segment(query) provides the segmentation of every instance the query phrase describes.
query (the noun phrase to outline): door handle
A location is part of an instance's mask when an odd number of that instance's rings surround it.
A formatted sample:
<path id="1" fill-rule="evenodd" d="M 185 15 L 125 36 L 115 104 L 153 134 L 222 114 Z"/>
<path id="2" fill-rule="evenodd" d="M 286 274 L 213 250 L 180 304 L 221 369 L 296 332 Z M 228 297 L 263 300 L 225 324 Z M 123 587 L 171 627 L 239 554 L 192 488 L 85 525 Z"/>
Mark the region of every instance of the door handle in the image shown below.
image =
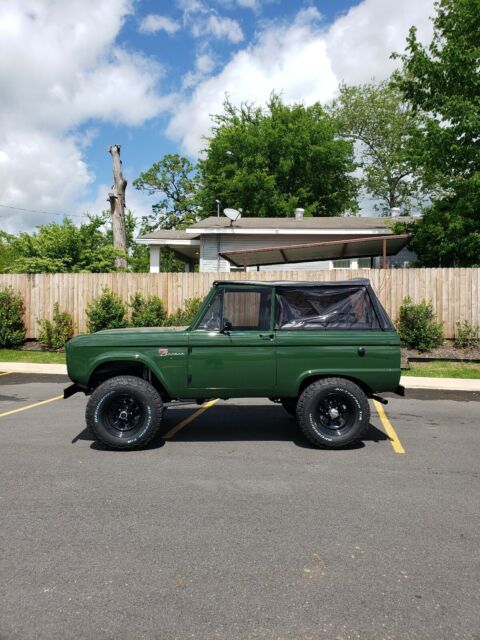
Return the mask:
<path id="1" fill-rule="evenodd" d="M 259 334 L 259 337 L 264 340 L 273 340 L 274 336 L 274 334 Z"/>

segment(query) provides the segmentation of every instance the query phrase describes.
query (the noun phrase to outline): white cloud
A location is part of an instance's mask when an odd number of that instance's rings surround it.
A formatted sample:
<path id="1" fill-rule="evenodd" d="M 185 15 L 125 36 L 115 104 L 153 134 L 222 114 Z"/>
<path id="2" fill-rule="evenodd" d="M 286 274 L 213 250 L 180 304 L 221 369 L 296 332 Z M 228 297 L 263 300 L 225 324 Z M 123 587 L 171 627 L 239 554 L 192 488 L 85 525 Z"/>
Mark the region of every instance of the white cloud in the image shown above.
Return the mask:
<path id="1" fill-rule="evenodd" d="M 428 17 L 433 15 L 433 0 L 402 0 L 365 0 L 358 5 L 349 10 L 347 14 L 336 21 L 329 29 L 325 36 L 328 47 L 328 54 L 332 62 L 333 69 L 339 80 L 351 84 L 369 82 L 372 78 L 384 79 L 398 66 L 398 62 L 390 59 L 390 54 L 395 51 L 403 53 L 409 28 L 414 24 L 418 30 L 418 37 L 424 41 L 429 41 L 432 34 L 432 24 Z"/>
<path id="2" fill-rule="evenodd" d="M 264 103 L 273 89 L 281 93 L 286 101 L 310 103 L 328 101 L 335 96 L 340 82 L 359 83 L 375 78 L 381 80 L 389 75 L 396 63 L 388 58 L 393 50 L 403 51 L 409 26 L 415 24 L 422 39 L 430 39 L 432 29 L 429 16 L 433 15 L 433 0 L 403 0 L 365 0 L 340 17 L 328 29 L 321 25 L 319 11 L 314 6 L 301 10 L 292 24 L 272 23 L 259 34 L 256 43 L 238 51 L 217 75 L 203 80 L 183 102 L 177 105 L 167 129 L 168 135 L 180 142 L 185 152 L 195 156 L 202 147 L 202 136 L 209 133 L 210 119 L 209 114 L 221 112 L 225 93 L 236 104 L 245 101 Z"/>
<path id="3" fill-rule="evenodd" d="M 186 27 L 190 29 L 191 34 L 196 38 L 207 37 L 211 36 L 217 39 L 225 39 L 235 44 L 240 42 L 244 39 L 244 35 L 240 25 L 237 21 L 230 18 L 219 15 L 216 11 L 199 0 L 181 0 L 179 5 L 183 12 L 183 20 Z"/>
<path id="4" fill-rule="evenodd" d="M 216 65 L 215 60 L 211 53 L 205 51 L 196 55 L 194 70 L 187 73 L 182 79 L 182 85 L 185 90 L 193 87 L 196 85 L 213 71 Z"/>
<path id="5" fill-rule="evenodd" d="M 332 70 L 324 39 L 315 37 L 310 23 L 306 23 L 306 13 L 302 12 L 291 26 L 276 26 L 265 31 L 254 46 L 238 52 L 217 76 L 207 79 L 196 88 L 191 97 L 178 107 L 169 124 L 167 131 L 170 136 L 180 140 L 186 152 L 195 155 L 201 147 L 201 136 L 208 132 L 210 121 L 209 113 L 220 113 L 226 92 L 233 102 L 250 101 L 261 103 L 267 99 L 272 90 L 281 91 L 285 100 L 290 101 L 303 100 L 307 103 L 328 100 L 336 90 L 337 80 Z M 317 11 L 306 10 L 312 22 L 320 17 Z"/>
<path id="6" fill-rule="evenodd" d="M 72 213 L 71 205 L 94 179 L 82 157 L 79 146 L 72 137 L 61 137 L 33 129 L 4 133 L 1 140 L 0 165 L 0 184 L 1 202 L 23 208 L 53 212 Z M 60 218 L 43 214 L 32 214 L 12 209 L 6 209 L 2 207 L 0 211 L 0 228 L 9 232 L 31 229 L 37 224 Z"/>
<path id="7" fill-rule="evenodd" d="M 142 19 L 139 26 L 139 30 L 141 33 L 154 34 L 160 31 L 164 31 L 170 35 L 172 35 L 180 29 L 180 24 L 171 18 L 155 14 L 149 14 Z"/>
<path id="8" fill-rule="evenodd" d="M 221 17 L 217 15 L 211 15 L 205 20 L 200 19 L 192 28 L 192 33 L 195 37 L 210 35 L 218 39 L 226 39 L 233 43 L 237 43 L 243 40 L 244 38 L 243 32 L 238 22 L 228 17 Z"/>
<path id="9" fill-rule="evenodd" d="M 19 207 L 66 212 L 88 189 L 93 177 L 82 156 L 84 146 L 91 141 L 92 129 L 82 137 L 71 133 L 92 119 L 130 125 L 138 125 L 166 110 L 170 103 L 168 99 L 159 95 L 157 86 L 163 72 L 161 66 L 139 54 L 129 52 L 116 44 L 116 38 L 132 9 L 130 0 L 72 0 L 68 2 L 27 0 L 2 0 L 0 7 L 0 85 L 2 89 L 2 107 L 0 113 L 0 147 L 2 162 L 0 174 L 0 202 Z M 33 217 L 17 213 L 7 219 L 1 210 L 0 227 L 17 230 L 31 226 Z M 45 218 L 36 216 L 37 223 Z"/>

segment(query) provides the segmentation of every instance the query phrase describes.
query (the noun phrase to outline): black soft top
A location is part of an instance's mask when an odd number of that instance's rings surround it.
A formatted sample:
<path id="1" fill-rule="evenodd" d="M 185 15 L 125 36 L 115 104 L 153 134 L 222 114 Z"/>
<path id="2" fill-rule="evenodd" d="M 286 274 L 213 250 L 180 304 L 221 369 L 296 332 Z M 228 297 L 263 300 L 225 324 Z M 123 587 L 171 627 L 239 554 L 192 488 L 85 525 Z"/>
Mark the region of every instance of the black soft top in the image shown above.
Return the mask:
<path id="1" fill-rule="evenodd" d="M 348 297 L 351 293 L 351 289 L 358 291 L 363 290 L 375 312 L 376 320 L 373 315 L 367 323 L 361 326 L 357 323 L 356 327 L 361 329 L 374 328 L 374 324 L 378 321 L 377 327 L 385 331 L 393 331 L 394 327 L 388 315 L 378 299 L 370 283 L 369 279 L 363 278 L 353 278 L 349 280 L 339 281 L 270 281 L 236 280 L 214 281 L 213 286 L 223 286 L 227 287 L 232 285 L 236 286 L 251 287 L 276 287 L 278 297 L 283 290 L 285 296 L 294 295 L 294 291 L 288 293 L 288 289 L 302 291 L 300 290 L 310 289 L 324 290 L 329 289 L 328 296 L 335 295 L 335 290 L 345 290 L 340 297 Z M 308 318 L 309 327 L 304 323 L 308 320 L 305 318 L 301 328 L 317 328 L 317 325 L 313 323 L 314 318 Z M 287 301 L 279 299 L 279 303 L 283 303 L 284 307 L 289 305 Z M 319 322 L 323 322 L 323 316 L 319 315 Z M 299 310 L 294 313 L 301 316 L 301 311 Z M 318 295 L 312 291 L 310 295 Z M 298 322 L 303 322 L 297 318 Z M 331 322 L 329 326 L 333 326 Z"/>
<path id="2" fill-rule="evenodd" d="M 370 286 L 370 282 L 369 279 L 363 278 L 353 278 L 353 279 L 341 281 L 294 281 L 290 280 L 286 281 L 265 281 L 243 280 L 227 280 L 223 281 L 219 280 L 213 282 L 213 286 L 222 285 L 229 286 L 227 285 L 260 286 L 266 286 L 302 288 L 309 287 L 322 287 L 357 286 Z"/>

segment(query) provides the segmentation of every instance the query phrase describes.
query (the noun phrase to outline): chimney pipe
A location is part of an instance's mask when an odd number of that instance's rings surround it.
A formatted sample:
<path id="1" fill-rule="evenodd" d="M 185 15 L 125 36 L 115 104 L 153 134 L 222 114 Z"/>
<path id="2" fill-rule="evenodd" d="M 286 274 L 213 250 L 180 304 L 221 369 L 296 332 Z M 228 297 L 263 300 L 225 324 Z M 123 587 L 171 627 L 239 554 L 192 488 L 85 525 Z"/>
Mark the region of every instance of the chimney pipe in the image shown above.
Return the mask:
<path id="1" fill-rule="evenodd" d="M 304 211 L 306 211 L 302 208 L 296 208 L 295 211 L 295 219 L 300 220 L 302 220 L 304 217 Z"/>

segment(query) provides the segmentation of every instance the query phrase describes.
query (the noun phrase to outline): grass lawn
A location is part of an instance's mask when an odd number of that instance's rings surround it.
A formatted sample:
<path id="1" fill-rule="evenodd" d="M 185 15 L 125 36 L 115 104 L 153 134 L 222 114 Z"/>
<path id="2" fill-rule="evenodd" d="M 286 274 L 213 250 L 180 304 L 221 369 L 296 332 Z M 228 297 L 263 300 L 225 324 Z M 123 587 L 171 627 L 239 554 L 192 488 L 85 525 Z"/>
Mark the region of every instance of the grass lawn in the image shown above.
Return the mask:
<path id="1" fill-rule="evenodd" d="M 65 364 L 65 353 L 34 351 L 29 351 L 10 349 L 0 349 L 0 362 L 21 362 L 30 363 L 53 364 Z"/>
<path id="2" fill-rule="evenodd" d="M 409 376 L 430 377 L 461 378 L 480 379 L 480 363 L 462 362 L 448 362 L 435 361 L 431 362 L 426 362 L 422 363 L 416 362 L 411 363 L 411 368 L 407 371 L 402 371 L 402 375 Z"/>

